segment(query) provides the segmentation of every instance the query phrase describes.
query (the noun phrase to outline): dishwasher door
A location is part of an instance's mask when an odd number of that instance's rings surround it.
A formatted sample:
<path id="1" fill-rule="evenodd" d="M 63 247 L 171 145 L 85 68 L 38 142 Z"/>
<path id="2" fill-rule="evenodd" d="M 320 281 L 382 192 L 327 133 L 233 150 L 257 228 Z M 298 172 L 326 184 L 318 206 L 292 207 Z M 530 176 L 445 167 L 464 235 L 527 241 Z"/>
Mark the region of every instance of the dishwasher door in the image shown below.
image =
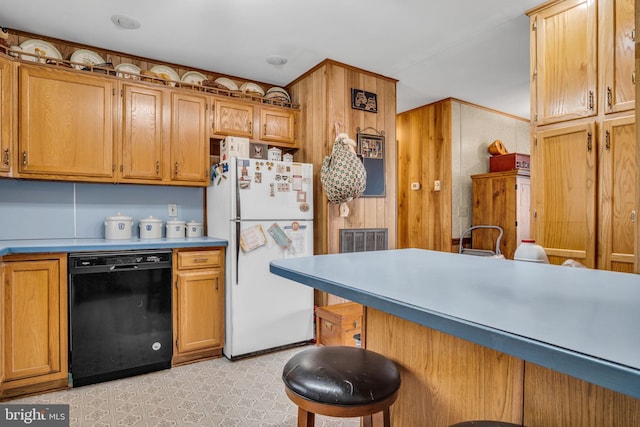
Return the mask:
<path id="1" fill-rule="evenodd" d="M 95 253 L 69 254 L 69 334 L 70 340 L 69 369 L 73 386 L 80 386 L 170 368 L 173 348 L 172 342 L 171 251 L 139 251 L 135 252 Z"/>

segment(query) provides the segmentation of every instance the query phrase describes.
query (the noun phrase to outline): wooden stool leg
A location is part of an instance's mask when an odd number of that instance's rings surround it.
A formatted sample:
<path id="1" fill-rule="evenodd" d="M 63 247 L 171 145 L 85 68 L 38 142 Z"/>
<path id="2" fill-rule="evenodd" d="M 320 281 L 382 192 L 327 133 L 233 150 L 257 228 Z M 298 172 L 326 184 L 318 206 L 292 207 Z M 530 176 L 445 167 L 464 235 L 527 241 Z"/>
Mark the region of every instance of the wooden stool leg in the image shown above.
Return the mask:
<path id="1" fill-rule="evenodd" d="M 311 412 L 309 412 L 300 407 L 298 407 L 298 427 L 314 427 L 315 423 L 315 414 Z"/>
<path id="2" fill-rule="evenodd" d="M 361 427 L 390 427 L 391 423 L 390 422 L 390 413 L 389 408 L 384 410 L 370 415 L 362 416 Z"/>

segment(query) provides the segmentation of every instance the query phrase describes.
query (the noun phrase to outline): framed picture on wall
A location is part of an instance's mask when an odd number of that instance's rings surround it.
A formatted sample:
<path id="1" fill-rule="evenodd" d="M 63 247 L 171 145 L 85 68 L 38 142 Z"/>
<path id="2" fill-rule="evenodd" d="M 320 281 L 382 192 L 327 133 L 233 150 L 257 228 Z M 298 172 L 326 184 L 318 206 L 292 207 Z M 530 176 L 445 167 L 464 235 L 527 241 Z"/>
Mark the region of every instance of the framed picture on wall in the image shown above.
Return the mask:
<path id="1" fill-rule="evenodd" d="M 385 177 L 384 156 L 385 141 L 384 132 L 380 132 L 376 134 L 368 134 L 362 133 L 358 127 L 357 138 L 357 153 L 363 162 L 367 175 L 366 187 L 364 192 L 361 197 L 385 197 Z"/>
<path id="2" fill-rule="evenodd" d="M 359 89 L 351 88 L 351 94 L 352 108 L 356 109 L 376 113 L 377 113 L 377 96 L 375 93 L 369 92 Z"/>

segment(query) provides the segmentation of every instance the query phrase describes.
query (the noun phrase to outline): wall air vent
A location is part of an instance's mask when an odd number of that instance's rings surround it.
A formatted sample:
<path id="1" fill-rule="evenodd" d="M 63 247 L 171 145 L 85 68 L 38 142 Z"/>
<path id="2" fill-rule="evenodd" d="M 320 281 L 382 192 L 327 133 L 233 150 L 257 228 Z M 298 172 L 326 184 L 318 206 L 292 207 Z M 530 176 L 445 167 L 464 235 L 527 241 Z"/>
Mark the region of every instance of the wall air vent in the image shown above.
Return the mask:
<path id="1" fill-rule="evenodd" d="M 366 251 L 387 250 L 388 232 L 387 228 L 376 228 L 374 229 L 340 229 L 340 253 L 361 252 Z"/>

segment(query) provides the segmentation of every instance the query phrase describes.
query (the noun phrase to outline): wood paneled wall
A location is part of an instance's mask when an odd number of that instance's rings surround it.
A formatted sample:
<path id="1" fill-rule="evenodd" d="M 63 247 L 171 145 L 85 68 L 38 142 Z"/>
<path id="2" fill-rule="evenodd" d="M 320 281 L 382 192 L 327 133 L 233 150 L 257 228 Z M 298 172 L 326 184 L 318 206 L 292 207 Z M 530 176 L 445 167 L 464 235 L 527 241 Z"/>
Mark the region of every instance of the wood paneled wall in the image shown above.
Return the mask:
<path id="1" fill-rule="evenodd" d="M 399 114 L 397 118 L 398 160 L 399 169 L 398 178 L 398 248 L 412 247 L 444 251 L 451 251 L 452 187 L 452 164 L 451 160 L 452 138 L 451 130 L 452 100 L 445 100 Z M 441 181 L 441 190 L 435 192 L 432 184 L 436 180 Z M 414 182 L 422 183 L 420 189 L 412 190 L 410 185 Z"/>
<path id="2" fill-rule="evenodd" d="M 500 139 L 510 152 L 529 153 L 530 129 L 528 120 L 453 98 L 449 98 L 399 114 L 397 118 L 398 164 L 398 247 L 413 247 L 444 251 L 457 251 L 459 238 L 472 223 L 472 187 L 471 176 L 489 172 L 489 155 L 487 148 L 494 140 Z M 440 181 L 440 191 L 435 190 L 435 181 Z M 418 189 L 412 188 L 413 183 L 420 185 Z"/>
<path id="3" fill-rule="evenodd" d="M 293 102 L 301 106 L 301 136 L 302 146 L 296 155 L 296 161 L 314 163 L 314 188 L 315 254 L 339 253 L 339 230 L 343 228 L 388 228 L 388 248 L 396 248 L 396 198 L 397 194 L 396 167 L 396 81 L 391 79 L 330 60 L 325 60 L 288 86 Z M 334 125 L 337 121 L 343 124 L 339 129 L 355 140 L 357 128 L 364 129 L 370 127 L 385 133 L 385 197 L 362 197 L 348 203 L 349 211 L 348 217 L 340 217 L 339 206 L 329 203 L 320 183 L 320 169 L 325 156 L 329 155 L 336 136 Z M 356 88 L 377 94 L 378 108 L 377 114 L 351 108 L 351 88 Z"/>

